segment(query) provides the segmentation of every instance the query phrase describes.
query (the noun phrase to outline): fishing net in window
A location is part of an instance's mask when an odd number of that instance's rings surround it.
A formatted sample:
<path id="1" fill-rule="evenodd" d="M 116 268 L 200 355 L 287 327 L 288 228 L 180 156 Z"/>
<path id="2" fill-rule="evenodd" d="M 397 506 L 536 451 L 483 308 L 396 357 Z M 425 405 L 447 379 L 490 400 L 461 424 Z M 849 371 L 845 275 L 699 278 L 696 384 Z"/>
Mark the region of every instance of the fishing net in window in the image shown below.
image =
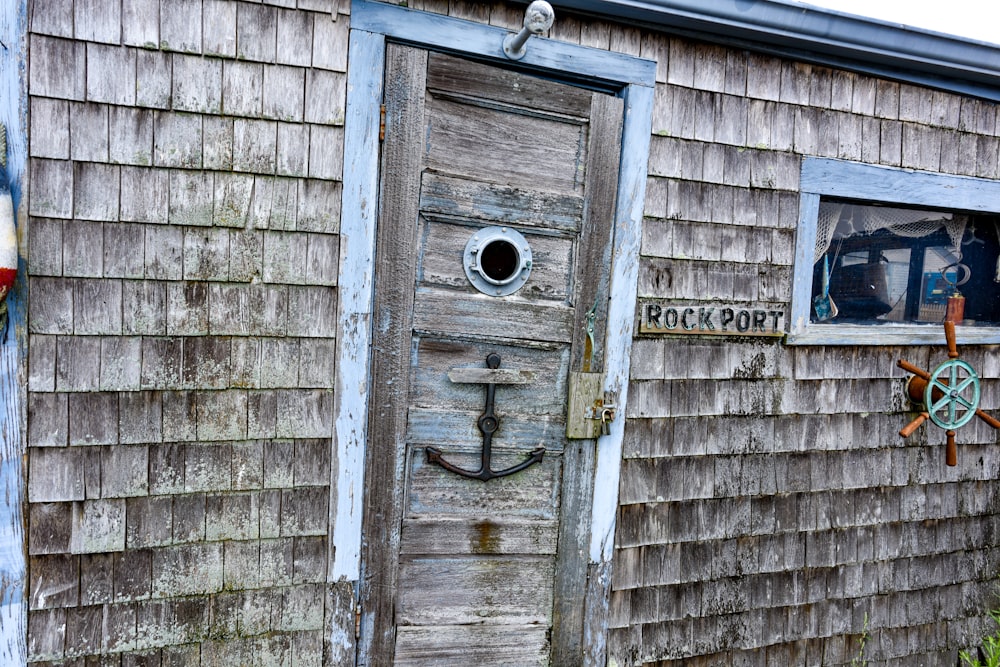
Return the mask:
<path id="1" fill-rule="evenodd" d="M 935 211 L 928 211 L 822 202 L 818 214 L 816 243 L 814 251 L 814 264 L 819 261 L 829 249 L 834 239 L 873 233 L 884 229 L 900 237 L 921 238 L 933 234 L 939 230 L 945 229 L 954 247 L 958 249 L 968 223 L 968 216 Z"/>

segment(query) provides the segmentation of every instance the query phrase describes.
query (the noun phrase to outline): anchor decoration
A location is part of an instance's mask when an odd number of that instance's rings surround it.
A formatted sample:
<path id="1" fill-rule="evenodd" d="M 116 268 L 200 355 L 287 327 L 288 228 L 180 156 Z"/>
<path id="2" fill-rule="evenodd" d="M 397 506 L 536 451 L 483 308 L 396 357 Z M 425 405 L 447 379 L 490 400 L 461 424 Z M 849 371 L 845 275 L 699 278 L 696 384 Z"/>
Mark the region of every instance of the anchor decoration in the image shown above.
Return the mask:
<path id="1" fill-rule="evenodd" d="M 476 420 L 483 437 L 480 468 L 474 471 L 461 468 L 443 459 L 441 451 L 433 447 L 426 448 L 428 462 L 434 463 L 449 471 L 462 476 L 483 481 L 508 476 L 521 471 L 542 460 L 545 451 L 543 447 L 536 448 L 530 453 L 529 457 L 517 465 L 498 471 L 492 470 L 492 437 L 499 427 L 499 419 L 494 410 L 496 384 L 526 384 L 532 382 L 534 372 L 505 369 L 500 369 L 501 356 L 492 352 L 486 359 L 486 368 L 455 368 L 449 373 L 449 377 L 453 382 L 486 384 L 486 399 L 485 412 Z"/>
<path id="2" fill-rule="evenodd" d="M 946 430 L 947 439 L 946 462 L 949 467 L 957 465 L 956 429 L 968 423 L 975 415 L 996 429 L 1000 429 L 1000 422 L 979 408 L 981 393 L 980 380 L 974 368 L 960 357 L 956 342 L 955 323 L 947 319 L 944 324 L 949 359 L 938 365 L 932 372 L 928 372 L 904 360 L 898 360 L 897 365 L 912 374 L 906 385 L 906 392 L 911 402 L 921 407 L 921 413 L 898 433 L 906 439 L 929 419 L 938 426 Z"/>

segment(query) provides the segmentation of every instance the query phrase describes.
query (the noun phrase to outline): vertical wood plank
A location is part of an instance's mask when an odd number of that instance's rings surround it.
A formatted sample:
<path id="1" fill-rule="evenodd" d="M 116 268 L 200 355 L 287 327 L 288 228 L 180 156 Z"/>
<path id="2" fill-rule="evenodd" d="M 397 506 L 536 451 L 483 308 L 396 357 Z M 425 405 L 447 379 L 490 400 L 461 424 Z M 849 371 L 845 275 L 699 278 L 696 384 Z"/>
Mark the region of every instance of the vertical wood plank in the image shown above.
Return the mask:
<path id="1" fill-rule="evenodd" d="M 594 93 L 592 100 L 586 184 L 587 218 L 583 224 L 577 260 L 578 272 L 575 298 L 576 310 L 572 367 L 579 370 L 585 345 L 587 312 L 591 304 L 596 304 L 595 341 L 591 371 L 602 370 L 607 338 L 607 315 L 615 209 L 619 170 L 624 104 L 623 99 Z M 554 592 L 552 665 L 579 665 L 582 660 L 585 590 L 580 584 L 587 577 L 587 548 L 590 540 L 589 527 L 585 518 L 591 505 L 593 489 L 594 442 L 588 440 L 569 443 L 564 455 L 560 529 Z"/>
<path id="2" fill-rule="evenodd" d="M 589 137 L 585 209 L 588 218 L 584 221 L 578 252 L 578 261 L 582 271 L 578 278 L 573 302 L 578 305 L 573 334 L 574 357 L 572 363 L 573 370 L 580 370 L 586 335 L 586 313 L 596 302 L 596 332 L 605 333 L 608 287 L 610 276 L 611 246 L 608 240 L 613 227 L 621 146 L 620 141 L 624 105 L 620 98 L 595 94 L 592 103 Z M 592 371 L 602 368 L 604 346 L 598 339 L 595 343 Z"/>
<path id="3" fill-rule="evenodd" d="M 1 664 L 25 664 L 27 659 L 27 619 L 24 601 L 26 571 L 22 503 L 24 488 L 22 458 L 24 454 L 27 336 L 25 315 L 26 291 L 26 265 L 18 253 L 18 279 L 7 299 L 9 323 L 6 331 L 0 331 L 0 488 L 4 499 L 0 507 L 0 657 Z M 24 176 L 27 151 L 26 124 L 27 101 L 24 78 L 27 74 L 26 47 L 27 1 L 5 2 L 0 10 L 0 41 L 6 46 L 0 59 L 0 121 L 6 129 L 8 151 L 4 156 L 5 169 L 0 169 L 0 176 L 10 188 L 15 214 L 21 212 L 21 180 Z M 24 235 L 26 216 L 22 214 L 17 221 L 18 233 Z"/>
<path id="4" fill-rule="evenodd" d="M 378 448 L 369 448 L 366 461 L 364 505 L 367 509 L 363 527 L 366 538 L 362 551 L 365 567 L 359 596 L 362 607 L 362 652 L 372 664 L 391 664 L 395 640 L 394 610 L 396 601 L 398 545 L 402 507 L 401 486 L 396 484 L 402 466 L 407 415 L 413 302 L 412 286 L 416 269 L 415 248 L 424 132 L 424 94 L 428 52 L 391 44 L 386 50 L 386 137 L 383 147 L 383 171 L 387 176 L 383 186 L 376 248 L 375 274 L 386 279 L 375 292 L 373 348 L 383 351 L 372 359 L 372 389 L 368 441 L 379 444 Z"/>

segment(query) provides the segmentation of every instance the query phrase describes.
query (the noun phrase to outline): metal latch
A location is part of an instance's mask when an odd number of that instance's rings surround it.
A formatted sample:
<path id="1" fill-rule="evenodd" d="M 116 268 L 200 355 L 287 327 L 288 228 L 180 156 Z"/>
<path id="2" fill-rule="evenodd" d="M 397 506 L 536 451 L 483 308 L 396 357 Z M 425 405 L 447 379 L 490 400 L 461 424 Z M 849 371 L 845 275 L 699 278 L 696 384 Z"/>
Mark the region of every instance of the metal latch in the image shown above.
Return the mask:
<path id="1" fill-rule="evenodd" d="M 569 375 L 567 423 L 566 433 L 567 439 L 590 439 L 609 434 L 611 422 L 616 418 L 617 410 L 613 397 L 604 391 L 605 375 L 601 373 L 575 372 Z"/>

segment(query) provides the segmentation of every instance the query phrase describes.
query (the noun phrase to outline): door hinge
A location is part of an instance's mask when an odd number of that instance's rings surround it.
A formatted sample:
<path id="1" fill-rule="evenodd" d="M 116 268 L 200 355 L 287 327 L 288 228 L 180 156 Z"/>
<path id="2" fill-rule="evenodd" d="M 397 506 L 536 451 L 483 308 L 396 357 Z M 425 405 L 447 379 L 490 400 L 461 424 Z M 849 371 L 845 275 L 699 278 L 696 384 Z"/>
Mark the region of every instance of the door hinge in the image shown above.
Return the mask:
<path id="1" fill-rule="evenodd" d="M 380 142 L 384 141 L 385 137 L 386 123 L 386 107 L 384 104 L 380 106 L 380 119 L 379 140 Z"/>
<path id="2" fill-rule="evenodd" d="M 355 627 L 355 640 L 360 639 L 361 631 L 361 625 L 362 611 L 360 603 L 356 608 L 355 615 L 354 623 Z"/>

